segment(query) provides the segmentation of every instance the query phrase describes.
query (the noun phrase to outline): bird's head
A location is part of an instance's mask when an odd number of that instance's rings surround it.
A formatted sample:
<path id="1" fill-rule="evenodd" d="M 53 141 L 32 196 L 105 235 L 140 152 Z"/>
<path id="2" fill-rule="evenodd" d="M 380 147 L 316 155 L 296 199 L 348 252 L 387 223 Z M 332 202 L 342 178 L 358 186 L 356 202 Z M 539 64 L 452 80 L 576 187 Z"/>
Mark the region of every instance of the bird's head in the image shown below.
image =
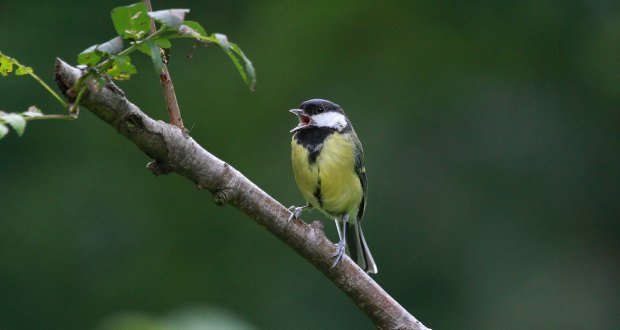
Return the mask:
<path id="1" fill-rule="evenodd" d="M 298 116 L 299 124 L 290 131 L 295 132 L 299 130 L 312 128 L 325 127 L 332 128 L 338 131 L 342 131 L 347 125 L 347 120 L 343 110 L 340 106 L 330 101 L 321 99 L 312 99 L 301 103 L 298 109 L 291 109 L 290 112 Z"/>

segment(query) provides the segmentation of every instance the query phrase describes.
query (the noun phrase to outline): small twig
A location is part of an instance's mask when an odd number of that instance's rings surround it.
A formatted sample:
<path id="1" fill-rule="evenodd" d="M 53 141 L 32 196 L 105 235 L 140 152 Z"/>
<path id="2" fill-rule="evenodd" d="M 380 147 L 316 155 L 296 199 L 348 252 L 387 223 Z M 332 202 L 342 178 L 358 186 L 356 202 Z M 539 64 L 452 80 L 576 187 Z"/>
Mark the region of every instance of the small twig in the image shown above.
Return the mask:
<path id="1" fill-rule="evenodd" d="M 48 85 L 39 77 L 33 72 L 29 71 L 28 74 L 34 79 L 42 85 L 62 106 L 66 108 L 67 106 L 67 102 L 60 97 L 57 93 L 53 91 L 49 85 Z M 22 64 L 17 64 L 20 65 Z"/>
<path id="2" fill-rule="evenodd" d="M 50 119 L 69 120 L 73 120 L 77 119 L 73 116 L 69 115 L 56 115 L 53 114 L 49 115 L 44 115 L 29 117 L 25 117 L 23 118 L 27 121 L 44 120 Z"/>
<path id="3" fill-rule="evenodd" d="M 167 61 L 164 57 L 163 63 L 163 67 L 160 73 L 160 81 L 163 91 L 167 107 L 169 118 L 170 123 L 185 132 L 186 130 L 184 127 L 182 119 L 173 84 L 167 66 Z M 150 30 L 151 35 L 156 32 L 156 27 L 155 23 L 153 19 L 151 19 Z M 152 6 L 150 0 L 143 0 L 143 1 L 147 7 L 148 11 L 152 11 Z"/>
<path id="4" fill-rule="evenodd" d="M 6 55 L 4 55 L 1 51 L 0 54 L 9 59 L 9 61 L 15 65 L 22 70 L 36 81 L 48 92 L 60 103 L 63 108 L 68 108 L 68 103 L 58 94 L 46 83 L 37 75 L 34 73 L 33 69 L 22 64 L 16 59 Z"/>

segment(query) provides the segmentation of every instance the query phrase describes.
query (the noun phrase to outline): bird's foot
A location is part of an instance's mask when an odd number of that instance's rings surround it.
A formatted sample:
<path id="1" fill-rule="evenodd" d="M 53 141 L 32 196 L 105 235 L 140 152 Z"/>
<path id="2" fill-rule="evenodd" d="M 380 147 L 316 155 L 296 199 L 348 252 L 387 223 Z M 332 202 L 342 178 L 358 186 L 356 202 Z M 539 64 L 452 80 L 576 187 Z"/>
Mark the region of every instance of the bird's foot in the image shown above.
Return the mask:
<path id="1" fill-rule="evenodd" d="M 336 252 L 331 256 L 335 259 L 331 267 L 332 268 L 336 266 L 336 265 L 340 263 L 345 253 L 346 247 L 346 241 L 345 239 L 341 239 L 336 245 Z"/>
<path id="2" fill-rule="evenodd" d="M 300 207 L 292 206 L 287 209 L 290 211 L 291 211 L 291 215 L 289 217 L 287 222 L 292 222 L 290 221 L 295 220 L 299 219 L 302 213 L 302 212 L 307 206 Z"/>

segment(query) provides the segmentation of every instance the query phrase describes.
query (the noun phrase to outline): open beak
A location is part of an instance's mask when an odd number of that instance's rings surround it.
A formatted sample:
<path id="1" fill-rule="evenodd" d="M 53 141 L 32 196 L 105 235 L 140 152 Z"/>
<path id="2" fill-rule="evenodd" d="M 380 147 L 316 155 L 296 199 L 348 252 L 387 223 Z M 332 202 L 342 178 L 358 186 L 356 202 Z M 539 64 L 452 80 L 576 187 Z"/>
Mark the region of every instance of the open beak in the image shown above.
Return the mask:
<path id="1" fill-rule="evenodd" d="M 294 132 L 299 130 L 310 126 L 311 122 L 311 117 L 306 114 L 303 110 L 299 109 L 291 109 L 290 112 L 298 116 L 299 122 L 299 124 L 289 132 Z"/>

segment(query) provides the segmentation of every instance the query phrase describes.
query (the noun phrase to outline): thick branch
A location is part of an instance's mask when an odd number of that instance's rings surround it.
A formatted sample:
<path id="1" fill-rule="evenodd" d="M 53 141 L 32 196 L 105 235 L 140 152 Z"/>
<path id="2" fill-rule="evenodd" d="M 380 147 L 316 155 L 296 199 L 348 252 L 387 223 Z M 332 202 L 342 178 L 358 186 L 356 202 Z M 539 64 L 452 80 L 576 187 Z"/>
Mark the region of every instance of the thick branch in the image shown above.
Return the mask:
<path id="1" fill-rule="evenodd" d="M 379 329 L 427 329 L 390 296 L 372 279 L 346 256 L 337 267 L 330 268 L 333 261 L 332 256 L 335 251 L 335 245 L 327 239 L 320 227 L 309 225 L 301 221 L 287 222 L 290 212 L 282 205 L 266 193 L 231 166 L 211 154 L 176 127 L 150 118 L 137 107 L 126 99 L 122 91 L 110 82 L 105 87 L 98 90 L 94 86 L 83 96 L 82 104 L 128 139 L 155 161 L 149 164 L 149 168 L 156 174 L 175 172 L 193 181 L 197 187 L 207 189 L 213 193 L 217 204 L 222 205 L 228 203 L 236 207 L 292 248 L 323 273 L 353 300 Z M 83 72 L 57 59 L 56 64 L 56 80 L 63 93 L 72 86 Z"/>

